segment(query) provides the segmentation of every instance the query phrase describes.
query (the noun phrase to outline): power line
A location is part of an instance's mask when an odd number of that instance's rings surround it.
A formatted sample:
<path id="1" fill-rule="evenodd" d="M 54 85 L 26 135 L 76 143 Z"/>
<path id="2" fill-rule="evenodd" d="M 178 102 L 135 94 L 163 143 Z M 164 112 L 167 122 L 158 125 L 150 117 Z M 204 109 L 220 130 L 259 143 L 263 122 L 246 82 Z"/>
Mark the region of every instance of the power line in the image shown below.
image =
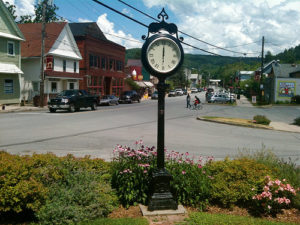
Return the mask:
<path id="1" fill-rule="evenodd" d="M 196 40 L 211 46 L 215 47 L 215 48 L 230 52 L 235 53 L 246 55 L 249 54 L 257 54 L 255 53 L 249 53 L 233 51 L 228 49 L 211 44 L 205 41 L 199 39 L 186 33 L 179 30 L 178 32 Z M 144 15 L 158 22 L 160 22 L 159 20 L 147 14 L 136 8 L 121 0 L 117 0 L 120 2 L 135 10 Z M 96 0 L 92 0 L 94 1 Z"/>
<path id="2" fill-rule="evenodd" d="M 103 3 L 98 1 L 99 0 L 91 0 L 113 11 L 133 21 L 147 28 L 148 28 L 148 25 L 145 24 L 135 19 L 130 17 L 119 11 Z M 221 55 L 207 51 L 205 50 L 194 46 L 186 43 L 182 41 L 180 41 L 184 44 L 194 48 L 208 53 L 211 54 L 219 56 L 221 56 Z"/>

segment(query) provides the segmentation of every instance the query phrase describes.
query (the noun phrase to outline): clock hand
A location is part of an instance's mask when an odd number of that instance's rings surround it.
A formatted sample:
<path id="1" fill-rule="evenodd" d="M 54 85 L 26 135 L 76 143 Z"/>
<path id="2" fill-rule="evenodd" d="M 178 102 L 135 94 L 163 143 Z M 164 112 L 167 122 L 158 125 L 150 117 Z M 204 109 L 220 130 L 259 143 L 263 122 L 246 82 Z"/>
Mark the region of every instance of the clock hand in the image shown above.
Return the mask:
<path id="1" fill-rule="evenodd" d="M 162 62 L 164 63 L 165 50 L 164 45 L 163 47 L 163 57 Z"/>

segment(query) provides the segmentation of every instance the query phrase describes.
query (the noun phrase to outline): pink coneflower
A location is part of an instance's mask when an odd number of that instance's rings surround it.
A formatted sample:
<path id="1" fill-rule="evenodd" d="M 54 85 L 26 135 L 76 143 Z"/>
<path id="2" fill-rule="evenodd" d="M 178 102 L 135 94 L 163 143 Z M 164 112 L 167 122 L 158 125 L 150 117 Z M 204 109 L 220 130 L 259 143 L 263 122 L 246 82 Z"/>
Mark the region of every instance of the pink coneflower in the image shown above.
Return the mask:
<path id="1" fill-rule="evenodd" d="M 186 171 L 183 170 L 182 173 L 183 175 L 186 174 Z"/>

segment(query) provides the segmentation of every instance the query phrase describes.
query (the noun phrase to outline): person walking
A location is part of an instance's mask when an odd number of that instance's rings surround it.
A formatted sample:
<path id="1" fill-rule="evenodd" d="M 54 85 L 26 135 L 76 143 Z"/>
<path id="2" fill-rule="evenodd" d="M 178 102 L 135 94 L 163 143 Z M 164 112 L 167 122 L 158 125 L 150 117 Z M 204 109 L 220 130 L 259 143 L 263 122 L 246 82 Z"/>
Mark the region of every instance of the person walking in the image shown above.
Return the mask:
<path id="1" fill-rule="evenodd" d="M 186 98 L 187 106 L 186 108 L 189 108 L 191 106 L 190 103 L 191 98 L 189 92 Z"/>

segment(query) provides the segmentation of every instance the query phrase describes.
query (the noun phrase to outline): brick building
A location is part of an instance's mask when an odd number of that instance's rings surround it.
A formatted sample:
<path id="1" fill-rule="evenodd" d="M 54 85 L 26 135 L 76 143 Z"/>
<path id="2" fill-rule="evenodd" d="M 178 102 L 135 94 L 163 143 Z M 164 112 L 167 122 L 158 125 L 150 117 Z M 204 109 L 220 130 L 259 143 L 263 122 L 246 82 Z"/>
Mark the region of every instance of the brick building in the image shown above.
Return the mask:
<path id="1" fill-rule="evenodd" d="M 103 95 L 112 94 L 119 96 L 122 92 L 124 88 L 124 84 L 125 74 L 124 70 L 125 54 L 125 47 L 122 46 L 108 40 L 95 22 L 89 22 L 87 23 L 71 23 L 70 27 L 75 39 L 83 59 L 80 63 L 80 76 L 84 79 L 80 81 L 80 88 L 90 91 L 91 93 Z"/>

